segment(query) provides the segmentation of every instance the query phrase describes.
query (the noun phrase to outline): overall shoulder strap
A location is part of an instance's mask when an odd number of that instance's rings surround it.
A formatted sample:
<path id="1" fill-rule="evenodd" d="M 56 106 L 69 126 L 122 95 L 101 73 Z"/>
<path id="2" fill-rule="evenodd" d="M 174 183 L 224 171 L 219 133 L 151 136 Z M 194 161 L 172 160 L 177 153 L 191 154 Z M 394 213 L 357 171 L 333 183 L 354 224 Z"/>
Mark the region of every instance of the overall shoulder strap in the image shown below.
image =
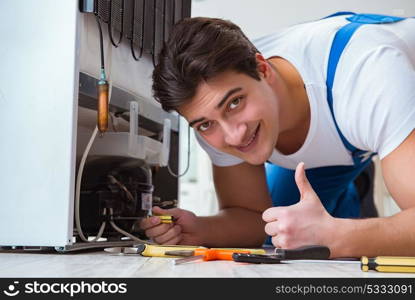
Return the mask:
<path id="1" fill-rule="evenodd" d="M 337 12 L 327 16 L 322 19 L 324 19 L 333 17 L 337 16 L 346 15 L 355 15 L 355 13 L 354 12 L 344 11 L 339 11 L 341 12 Z"/>
<path id="2" fill-rule="evenodd" d="M 333 99 L 332 90 L 335 74 L 340 57 L 345 47 L 356 30 L 361 26 L 365 24 L 381 24 L 398 22 L 405 18 L 380 15 L 366 14 L 360 14 L 348 13 L 353 15 L 352 16 L 345 18 L 350 22 L 339 29 L 336 33 L 332 43 L 328 61 L 326 82 L 327 90 L 327 99 L 331 114 L 335 124 L 336 129 L 345 147 L 351 152 L 355 166 L 363 161 L 373 155 L 373 154 L 358 149 L 349 142 L 344 136 L 340 130 L 336 121 L 333 109 Z M 334 14 L 328 17 L 346 14 L 346 13 L 342 13 Z"/>

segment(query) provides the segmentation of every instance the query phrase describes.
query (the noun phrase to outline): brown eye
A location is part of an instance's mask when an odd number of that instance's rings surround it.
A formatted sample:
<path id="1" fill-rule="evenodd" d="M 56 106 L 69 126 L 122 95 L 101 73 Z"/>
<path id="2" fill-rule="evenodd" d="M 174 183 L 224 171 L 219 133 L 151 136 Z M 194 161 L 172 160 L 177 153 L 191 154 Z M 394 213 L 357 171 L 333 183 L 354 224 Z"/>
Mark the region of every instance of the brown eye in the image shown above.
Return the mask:
<path id="1" fill-rule="evenodd" d="M 209 129 L 211 125 L 211 122 L 209 121 L 207 122 L 205 122 L 201 124 L 198 128 L 199 131 L 203 132 Z"/>
<path id="2" fill-rule="evenodd" d="M 241 101 L 241 97 L 240 97 L 233 99 L 229 104 L 229 109 L 232 110 L 239 106 L 239 105 Z"/>

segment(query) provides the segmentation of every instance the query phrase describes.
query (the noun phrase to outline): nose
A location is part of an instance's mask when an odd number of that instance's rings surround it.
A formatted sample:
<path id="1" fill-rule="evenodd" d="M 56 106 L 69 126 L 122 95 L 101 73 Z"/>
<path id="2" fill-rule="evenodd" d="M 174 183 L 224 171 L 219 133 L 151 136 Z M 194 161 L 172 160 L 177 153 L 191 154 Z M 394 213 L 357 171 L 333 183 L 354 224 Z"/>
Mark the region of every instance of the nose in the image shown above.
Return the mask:
<path id="1" fill-rule="evenodd" d="M 225 122 L 222 124 L 222 127 L 224 135 L 224 140 L 228 145 L 237 146 L 241 144 L 242 144 L 247 128 L 246 124 L 241 123 L 237 124 Z"/>

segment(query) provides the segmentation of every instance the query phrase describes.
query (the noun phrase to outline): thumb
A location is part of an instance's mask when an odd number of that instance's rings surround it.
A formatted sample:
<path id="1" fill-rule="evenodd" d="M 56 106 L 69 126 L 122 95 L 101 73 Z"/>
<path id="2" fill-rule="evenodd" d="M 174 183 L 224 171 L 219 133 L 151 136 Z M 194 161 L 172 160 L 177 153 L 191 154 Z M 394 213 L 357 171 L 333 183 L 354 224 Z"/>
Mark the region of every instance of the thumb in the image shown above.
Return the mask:
<path id="1" fill-rule="evenodd" d="M 311 185 L 306 176 L 305 171 L 304 164 L 305 163 L 301 162 L 297 165 L 295 173 L 295 180 L 299 190 L 301 197 L 301 199 L 304 199 L 307 194 L 310 193 L 315 194 L 315 193 Z"/>
<path id="2" fill-rule="evenodd" d="M 161 215 L 168 214 L 166 213 L 167 209 L 163 209 L 157 206 L 153 206 L 152 209 L 153 214 L 156 215 Z"/>

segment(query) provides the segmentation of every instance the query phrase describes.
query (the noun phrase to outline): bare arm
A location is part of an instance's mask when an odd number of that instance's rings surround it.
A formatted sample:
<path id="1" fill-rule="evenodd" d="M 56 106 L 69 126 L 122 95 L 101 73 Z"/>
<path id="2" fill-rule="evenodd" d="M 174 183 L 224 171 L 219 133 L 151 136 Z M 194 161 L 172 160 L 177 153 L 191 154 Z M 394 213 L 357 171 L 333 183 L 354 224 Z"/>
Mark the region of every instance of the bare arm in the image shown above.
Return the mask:
<path id="1" fill-rule="evenodd" d="M 340 256 L 358 256 L 365 255 L 369 256 L 384 255 L 400 255 L 415 256 L 415 129 L 405 140 L 401 145 L 381 161 L 384 179 L 387 187 L 393 198 L 402 210 L 402 211 L 390 217 L 359 220 L 343 219 L 337 219 L 340 236 L 334 245 L 333 250 Z"/>
<path id="2" fill-rule="evenodd" d="M 252 247 L 260 246 L 265 242 L 264 222 L 261 217 L 263 211 L 272 205 L 266 185 L 264 165 L 258 166 L 243 163 L 235 166 L 225 167 L 212 166 L 215 186 L 219 202 L 220 211 L 216 216 L 200 217 L 189 211 L 178 208 L 169 209 L 153 208 L 154 214 L 165 214 L 174 216 L 176 220 L 173 224 L 162 224 L 159 217 L 155 216 L 144 220 L 140 223 L 140 227 L 145 230 L 146 236 L 161 244 L 174 244 L 201 245 L 211 247 Z"/>
<path id="3" fill-rule="evenodd" d="M 256 166 L 244 163 L 238 165 L 229 167 L 221 167 L 213 166 L 213 176 L 219 204 L 220 211 L 217 216 L 202 217 L 198 217 L 198 227 L 204 230 L 200 234 L 203 245 L 214 247 L 249 247 L 262 245 L 266 237 L 264 230 L 265 223 L 261 217 L 263 211 L 271 206 L 271 200 L 267 190 L 264 166 Z"/>
<path id="4" fill-rule="evenodd" d="M 386 255 L 407 256 L 415 256 L 415 131 L 413 131 L 399 147 L 382 160 L 382 165 L 387 186 L 393 197 L 402 209 L 400 213 L 390 217 L 362 219 L 349 219 L 335 218 L 327 213 L 306 177 L 303 164 L 297 165 L 295 179 L 301 195 L 301 199 L 297 204 L 286 207 L 273 207 L 266 210 L 262 217 L 267 223 L 264 230 L 272 237 L 273 245 L 285 248 L 294 248 L 306 245 L 319 244 L 330 247 L 332 257 L 352 257 Z"/>

